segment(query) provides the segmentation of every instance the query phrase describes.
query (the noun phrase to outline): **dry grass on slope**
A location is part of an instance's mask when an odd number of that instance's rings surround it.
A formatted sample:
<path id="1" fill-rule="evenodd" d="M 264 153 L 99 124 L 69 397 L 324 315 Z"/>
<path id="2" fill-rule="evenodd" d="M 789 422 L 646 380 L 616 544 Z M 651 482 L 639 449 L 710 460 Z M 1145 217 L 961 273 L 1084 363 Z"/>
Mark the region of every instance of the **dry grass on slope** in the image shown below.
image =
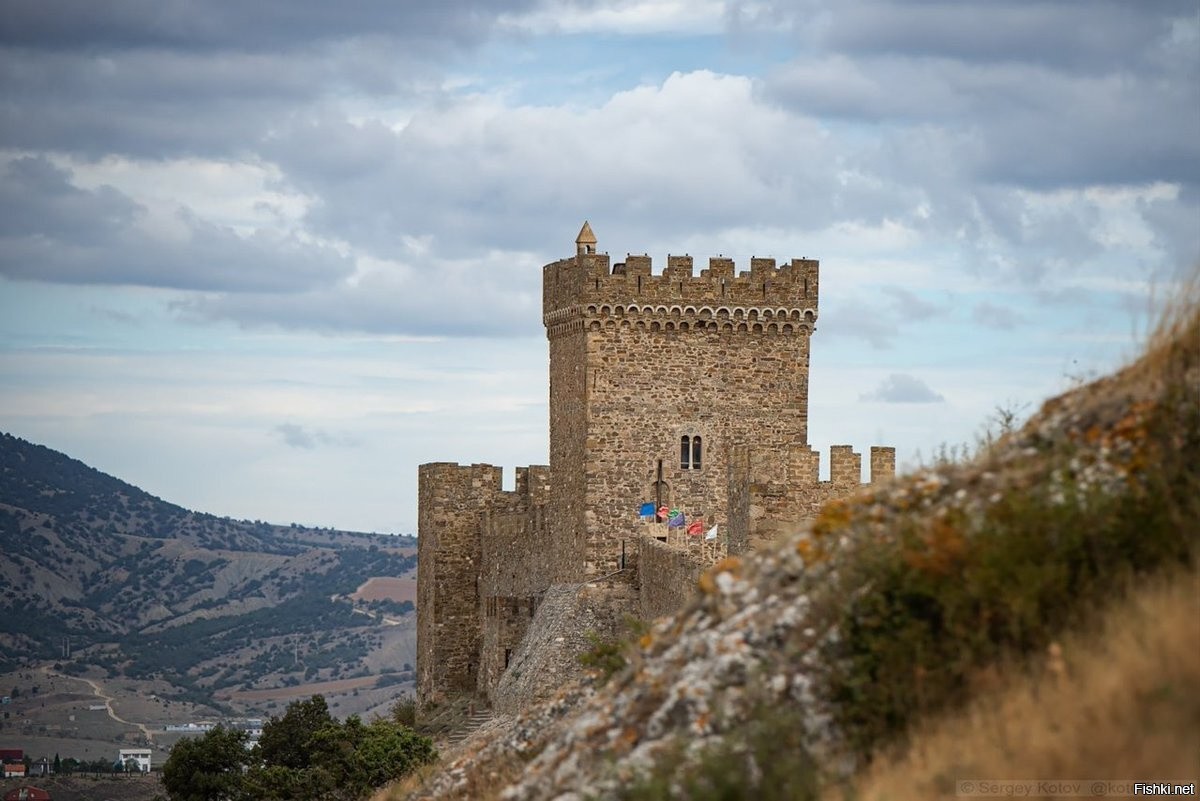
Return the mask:
<path id="1" fill-rule="evenodd" d="M 850 798 L 859 801 L 925 801 L 971 794 L 1005 795 L 1007 788 L 985 793 L 986 780 L 1007 780 L 1034 789 L 1029 798 L 1058 798 L 1037 781 L 1114 780 L 1190 783 L 1200 782 L 1200 574 L 1191 569 L 1140 588 L 1107 615 L 1096 635 L 1067 637 L 1062 647 L 1052 646 L 1038 673 L 1004 681 L 1005 688 L 978 697 L 965 711 L 917 729 L 905 754 L 878 763 L 850 792 L 832 792 L 826 798 Z M 1111 796 L 1132 795 L 1109 787 Z M 1095 792 L 1086 784 L 1083 795 Z"/>

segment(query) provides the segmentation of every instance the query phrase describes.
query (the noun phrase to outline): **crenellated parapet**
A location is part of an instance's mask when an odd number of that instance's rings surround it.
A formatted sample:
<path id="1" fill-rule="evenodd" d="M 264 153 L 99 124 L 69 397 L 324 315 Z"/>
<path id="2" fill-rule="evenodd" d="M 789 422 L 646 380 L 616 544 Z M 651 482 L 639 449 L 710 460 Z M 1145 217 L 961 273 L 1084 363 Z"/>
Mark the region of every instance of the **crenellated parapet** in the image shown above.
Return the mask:
<path id="1" fill-rule="evenodd" d="M 773 258 L 751 258 L 749 271 L 736 272 L 734 259 L 719 257 L 709 259 L 708 268 L 695 275 L 691 256 L 670 256 L 661 274 L 653 274 L 650 256 L 627 256 L 625 261 L 611 266 L 608 254 L 578 254 L 543 267 L 543 320 L 550 337 L 573 331 L 632 326 L 653 331 L 691 331 L 769 333 L 812 332 L 818 315 L 819 262 L 809 259 L 797 259 L 778 265 Z"/>
<path id="2" fill-rule="evenodd" d="M 821 453 L 806 445 L 795 446 L 781 453 L 737 445 L 731 448 L 727 481 L 728 545 L 730 553 L 739 553 L 786 531 L 794 530 L 816 513 L 825 502 L 851 494 L 864 484 L 861 477 L 862 455 L 848 445 L 833 445 L 829 451 L 829 480 L 820 480 Z M 868 485 L 890 480 L 895 474 L 895 448 L 874 446 L 870 449 Z"/>

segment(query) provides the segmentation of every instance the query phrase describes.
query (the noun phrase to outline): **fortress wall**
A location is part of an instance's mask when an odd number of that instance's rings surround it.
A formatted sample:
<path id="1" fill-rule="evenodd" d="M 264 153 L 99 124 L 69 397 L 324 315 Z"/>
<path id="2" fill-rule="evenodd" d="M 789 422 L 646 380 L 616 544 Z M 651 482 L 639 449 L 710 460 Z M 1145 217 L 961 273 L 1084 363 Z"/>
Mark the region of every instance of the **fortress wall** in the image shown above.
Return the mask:
<path id="1" fill-rule="evenodd" d="M 638 607 L 636 592 L 630 583 L 621 581 L 590 584 L 573 584 L 555 585 L 548 589 L 529 626 L 528 633 L 510 659 L 510 666 L 489 694 L 488 699 L 498 714 L 517 714 L 532 704 L 550 697 L 567 681 L 580 673 L 579 655 L 594 647 L 590 634 L 604 641 L 627 636 L 626 616 Z"/>
<path id="2" fill-rule="evenodd" d="M 476 578 L 481 558 L 480 515 L 501 492 L 501 470 L 497 467 L 481 464 L 466 466 L 448 463 L 430 463 L 419 467 L 418 560 L 417 617 L 418 621 L 417 688 L 422 705 L 454 693 L 474 691 L 476 685 L 481 634 L 478 619 L 479 602 Z"/>
<path id="3" fill-rule="evenodd" d="M 692 553 L 672 548 L 654 538 L 642 537 L 638 541 L 639 585 L 639 616 L 644 620 L 651 620 L 676 612 L 694 595 L 700 575 L 712 563 L 697 559 Z"/>
<path id="4" fill-rule="evenodd" d="M 517 491 L 500 493 L 480 519 L 481 533 L 481 559 L 478 567 L 480 596 L 527 596 L 544 592 L 547 587 L 572 573 L 566 552 L 553 547 L 546 507 L 550 490 L 548 467 L 535 466 L 517 469 Z"/>
<path id="5" fill-rule="evenodd" d="M 736 446 L 733 450 L 737 461 L 728 471 L 727 495 L 730 508 L 728 533 L 730 553 L 739 553 L 744 540 L 748 549 L 753 550 L 781 535 L 798 531 L 830 500 L 851 494 L 864 485 L 861 479 L 861 457 L 849 444 L 830 448 L 831 475 L 837 480 L 818 481 L 820 453 L 806 446 L 798 446 L 783 454 Z M 891 479 L 895 470 L 895 448 L 874 446 L 871 451 L 871 483 Z"/>
<path id="6" fill-rule="evenodd" d="M 527 633 L 541 599 L 541 595 L 515 596 L 494 595 L 484 598 L 481 611 L 482 617 L 479 664 L 476 689 L 485 696 L 496 686 Z"/>
<path id="7" fill-rule="evenodd" d="M 542 595 L 551 584 L 561 580 L 574 566 L 566 562 L 567 551 L 553 548 L 547 525 L 546 512 L 550 489 L 548 466 L 517 467 L 515 491 L 501 493 L 480 519 L 481 557 L 479 565 L 480 624 L 481 634 L 477 689 L 486 694 L 496 684 L 526 632 Z"/>

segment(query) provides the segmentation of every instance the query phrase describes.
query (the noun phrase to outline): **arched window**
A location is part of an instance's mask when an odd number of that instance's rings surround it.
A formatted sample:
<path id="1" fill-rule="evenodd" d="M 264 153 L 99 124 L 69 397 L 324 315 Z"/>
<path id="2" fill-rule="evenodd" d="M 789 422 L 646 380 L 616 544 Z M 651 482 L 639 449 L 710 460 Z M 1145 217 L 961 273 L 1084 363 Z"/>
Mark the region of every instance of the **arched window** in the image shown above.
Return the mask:
<path id="1" fill-rule="evenodd" d="M 699 470 L 702 466 L 702 438 L 698 435 L 682 435 L 680 443 L 680 466 L 682 470 Z"/>

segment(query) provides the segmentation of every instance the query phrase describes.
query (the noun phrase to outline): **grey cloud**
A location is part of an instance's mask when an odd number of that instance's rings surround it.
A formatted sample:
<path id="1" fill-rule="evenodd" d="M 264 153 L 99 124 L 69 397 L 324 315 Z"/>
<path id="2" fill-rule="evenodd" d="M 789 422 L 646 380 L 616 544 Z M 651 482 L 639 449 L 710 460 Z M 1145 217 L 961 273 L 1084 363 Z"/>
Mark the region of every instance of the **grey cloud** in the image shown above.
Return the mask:
<path id="1" fill-rule="evenodd" d="M 247 50 L 285 46 L 300 41 L 314 41 L 383 34 L 423 47 L 435 47 L 434 39 L 446 43 L 468 43 L 485 35 L 492 20 L 500 13 L 519 10 L 532 4 L 527 0 L 442 0 L 437 3 L 366 0 L 345 5 L 319 0 L 178 0 L 166 4 L 157 0 L 110 0 L 101 4 L 84 0 L 7 0 L 0 22 L 0 43 L 51 49 L 105 46 L 113 48 L 161 48 Z"/>
<path id="2" fill-rule="evenodd" d="M 487 37 L 500 14 L 525 9 L 533 0 L 498 3 L 469 0 L 429 3 L 377 0 L 345 6 L 316 0 L 248 2 L 125 0 L 105 3 L 16 1 L 7 3 L 0 19 L 0 148 L 69 152 L 96 159 L 111 153 L 153 157 L 188 155 L 244 157 L 283 120 L 332 100 L 359 95 L 408 99 L 441 79 L 433 69 Z"/>
<path id="3" fill-rule="evenodd" d="M 837 304 L 822 312 L 819 327 L 823 332 L 835 337 L 845 337 L 863 339 L 876 349 L 882 350 L 891 348 L 899 337 L 900 329 L 898 322 L 890 310 L 862 302 L 851 301 Z"/>
<path id="4" fill-rule="evenodd" d="M 898 3 L 893 0 L 854 0 L 797 13 L 795 24 L 810 36 L 803 54 L 764 80 L 765 95 L 799 112 L 856 121 L 939 127 L 949 132 L 936 156 L 960 168 L 963 179 L 1036 188 L 1164 181 L 1200 182 L 1200 116 L 1192 113 L 1200 100 L 1195 84 L 1200 65 L 1194 2 L 1123 3 L 1013 0 L 966 4 L 936 0 Z"/>
<path id="5" fill-rule="evenodd" d="M 248 328 L 268 327 L 333 332 L 356 331 L 365 333 L 449 337 L 494 336 L 537 336 L 540 332 L 540 271 L 528 264 L 512 265 L 479 263 L 468 265 L 427 263 L 417 273 L 396 268 L 367 275 L 354 282 L 319 291 L 285 294 L 226 293 L 196 297 L 174 303 L 175 312 L 187 319 L 199 321 L 228 320 Z"/>
<path id="6" fill-rule="evenodd" d="M 949 134 L 936 155 L 959 168 L 964 178 L 1035 188 L 1071 187 L 1099 183 L 1146 183 L 1158 180 L 1200 183 L 1200 117 L 1180 112 L 1197 105 L 1194 77 L 1200 65 L 1167 76 L 1156 72 L 1077 75 L 1026 64 L 973 65 L 941 60 L 899 61 L 892 57 L 875 59 L 834 56 L 822 61 L 799 60 L 769 77 L 764 86 L 767 96 L 799 112 L 874 122 L 940 126 Z"/>
<path id="7" fill-rule="evenodd" d="M 283 423 L 274 427 L 273 432 L 276 436 L 280 437 L 284 443 L 290 447 L 305 450 L 312 450 L 318 447 L 327 446 L 352 447 L 358 445 L 358 441 L 352 437 L 331 434 L 320 429 L 312 429 L 293 423 Z"/>
<path id="8" fill-rule="evenodd" d="M 184 207 L 175 214 L 187 235 L 181 240 L 154 234 L 144 224 L 144 208 L 112 187 L 85 189 L 72 184 L 70 173 L 42 158 L 25 157 L 0 166 L 0 274 L 13 278 L 67 283 L 126 284 L 186 289 L 292 292 L 342 279 L 354 269 L 349 260 L 327 247 L 309 244 L 290 234 L 261 230 L 245 236 L 197 217 Z"/>
<path id="9" fill-rule="evenodd" d="M 842 192 L 852 207 L 903 223 L 927 243 L 942 242 L 965 268 L 989 281 L 1022 281 L 1036 290 L 1047 276 L 1061 277 L 1110 269 L 1112 280 L 1126 280 L 1115 268 L 1097 268 L 1120 259 L 1139 273 L 1163 263 L 1187 270 L 1200 259 L 1200 28 L 1193 3 L 1072 2 L 1011 0 L 966 5 L 937 1 L 852 0 L 841 2 L 751 3 L 774 26 L 791 19 L 799 42 L 797 57 L 757 84 L 762 97 L 794 114 L 823 121 L 834 137 L 847 133 L 838 155 L 844 175 L 852 176 Z M 1179 187 L 1179 197 L 1142 200 L 1121 220 L 1113 217 L 1113 194 L 1165 184 Z M 870 318 L 876 331 L 846 332 L 885 348 L 890 330 L 900 324 L 889 316 Z M 1148 248 L 1137 225 L 1147 226 L 1155 240 Z M 981 323 L 1003 324 L 1004 316 L 983 314 Z M 1114 231 L 1130 235 L 1114 242 Z M 862 139 L 862 130 L 881 134 Z"/>
<path id="10" fill-rule="evenodd" d="M 1015 328 L 1016 324 L 1023 321 L 1023 317 L 1014 311 L 985 301 L 975 305 L 972 311 L 972 317 L 977 323 L 986 327 L 1002 330 L 1011 330 Z"/>
<path id="11" fill-rule="evenodd" d="M 924 320 L 944 314 L 945 308 L 937 304 L 930 302 L 903 288 L 894 286 L 882 287 L 883 292 L 892 298 L 893 307 L 896 314 L 906 319 L 917 320 Z"/>
<path id="12" fill-rule="evenodd" d="M 826 309 L 821 316 L 820 329 L 831 336 L 862 339 L 876 349 L 883 350 L 892 348 L 900 336 L 902 327 L 907 323 L 926 320 L 945 315 L 948 311 L 946 307 L 930 301 L 909 290 L 895 286 L 886 286 L 879 289 L 886 299 L 882 301 L 861 297 L 854 300 L 837 303 Z"/>
<path id="13" fill-rule="evenodd" d="M 1083 13 L 1075 0 L 1012 0 L 966 4 L 950 0 L 860 0 L 841 3 L 824 34 L 829 47 L 860 53 L 894 53 L 922 57 L 948 57 L 964 61 L 1017 61 L 1049 64 L 1062 67 L 1088 69 L 1142 56 L 1171 32 L 1172 19 L 1194 13 L 1194 4 L 1186 0 L 1171 0 L 1130 3 L 1119 0 L 1091 0 Z"/>
<path id="14" fill-rule="evenodd" d="M 1181 189 L 1179 198 L 1144 201 L 1141 205 L 1141 214 L 1154 232 L 1156 246 L 1166 254 L 1170 262 L 1176 266 L 1176 270 L 1182 273 L 1200 267 L 1200 191 L 1200 185 L 1184 185 Z"/>
<path id="15" fill-rule="evenodd" d="M 248 157 L 259 147 L 262 140 L 294 115 L 304 115 L 330 97 L 359 94 L 410 97 L 429 71 L 380 42 L 353 45 L 337 44 L 285 52 L 249 53 L 212 53 L 185 51 L 39 52 L 0 48 L 0 98 L 10 101 L 0 105 L 0 145 L 15 149 L 60 151 L 96 158 L 111 154 L 152 157 L 170 157 L 194 155 Z"/>
<path id="16" fill-rule="evenodd" d="M 76 245 L 85 246 L 104 241 L 113 230 L 129 227 L 141 216 L 143 209 L 131 199 L 109 186 L 103 186 L 95 190 L 85 190 L 72 185 L 68 172 L 39 157 L 25 157 L 12 160 L 0 168 L 0 236 L 7 240 L 26 238 L 38 240 L 57 240 L 69 237 Z"/>
<path id="17" fill-rule="evenodd" d="M 141 325 L 142 321 L 138 316 L 121 310 L 108 308 L 95 305 L 91 305 L 88 309 L 90 313 L 99 318 L 126 325 Z"/>
<path id="18" fill-rule="evenodd" d="M 1161 42 L 1172 35 L 1177 21 L 1195 16 L 1193 0 L 1148 0 L 1134 4 L 1119 0 L 1090 0 L 1083 9 L 1075 0 L 992 0 L 967 4 L 949 0 L 840 0 L 835 5 L 824 0 L 730 0 L 727 18 L 733 32 L 790 29 L 802 49 L 846 52 L 858 56 L 888 54 L 917 58 L 949 58 L 965 62 L 995 62 L 1016 61 L 1045 64 L 1064 69 L 1091 69 L 1124 62 L 1131 58 L 1155 60 Z"/>
<path id="19" fill-rule="evenodd" d="M 620 93 L 600 108 L 505 106 L 495 98 L 442 91 L 438 69 L 455 47 L 485 37 L 496 15 L 528 3 L 370 3 L 347 10 L 306 3 L 149 3 L 78 4 L 76 16 L 22 1 L 0 27 L 0 147 L 68 152 L 96 159 L 112 154 L 169 158 L 193 154 L 278 166 L 284 190 L 310 199 L 302 236 L 237 233 L 180 211 L 188 241 L 172 246 L 146 234 L 146 210 L 114 188 L 79 189 L 45 163 L 24 165 L 26 191 L 2 186 L 0 272 L 15 277 L 167 286 L 210 291 L 175 307 L 189 318 L 302 329 L 452 334 L 536 332 L 538 265 L 570 253 L 581 219 L 602 220 L 602 249 L 676 247 L 682 241 L 718 241 L 728 231 L 820 232 L 842 223 L 897 223 L 991 281 L 1077 268 L 1104 247 L 1093 203 L 1079 199 L 1059 208 L 1034 208 L 1027 190 L 1181 181 L 1181 200 L 1148 202 L 1141 211 L 1165 250 L 1197 253 L 1195 185 L 1200 163 L 1200 119 L 1179 112 L 1196 107 L 1197 57 L 1169 31 L 1180 4 L 1145 5 L 1145 21 L 1107 1 L 1085 14 L 1077 4 L 1012 1 L 980 5 L 981 24 L 935 3 L 863 3 L 756 4 L 775 23 L 799 7 L 811 45 L 786 69 L 760 83 L 697 72 Z M 907 314 L 938 315 L 938 306 L 895 288 L 886 299 L 825 311 L 822 326 L 887 347 Z M 892 19 L 911 6 L 916 19 L 947 10 L 937 38 L 889 39 L 867 11 Z M 362 255 L 422 267 L 421 276 L 381 270 L 350 282 L 351 262 L 333 249 L 312 245 L 307 234 Z M 367 110 L 368 106 L 405 109 L 406 126 Z M 1022 16 L 1062 26 L 1034 33 Z M 856 322 L 840 329 L 841 312 Z"/>
<path id="20" fill-rule="evenodd" d="M 555 108 L 498 109 L 471 97 L 424 109 L 400 132 L 377 123 L 356 125 L 333 119 L 304 120 L 282 130 L 263 150 L 301 190 L 325 200 L 311 210 L 308 223 L 321 233 L 334 232 L 378 255 L 395 255 L 410 236 L 430 235 L 440 253 L 455 256 L 477 251 L 479 241 L 500 249 L 517 249 L 545 239 L 546 230 L 577 230 L 582 218 L 619 220 L 635 248 L 653 238 L 678 241 L 683 232 L 741 225 L 820 229 L 835 218 L 840 200 L 835 154 L 816 124 L 756 104 L 747 81 L 704 73 L 671 76 L 661 87 L 644 87 L 619 95 L 604 107 L 576 114 Z M 705 109 L 703 125 L 696 120 L 697 108 Z"/>
<path id="21" fill-rule="evenodd" d="M 911 375 L 897 373 L 889 376 L 885 379 L 872 391 L 860 395 L 860 401 L 867 402 L 900 403 L 937 403 L 946 401 L 944 397 L 930 388 L 925 382 Z"/>

